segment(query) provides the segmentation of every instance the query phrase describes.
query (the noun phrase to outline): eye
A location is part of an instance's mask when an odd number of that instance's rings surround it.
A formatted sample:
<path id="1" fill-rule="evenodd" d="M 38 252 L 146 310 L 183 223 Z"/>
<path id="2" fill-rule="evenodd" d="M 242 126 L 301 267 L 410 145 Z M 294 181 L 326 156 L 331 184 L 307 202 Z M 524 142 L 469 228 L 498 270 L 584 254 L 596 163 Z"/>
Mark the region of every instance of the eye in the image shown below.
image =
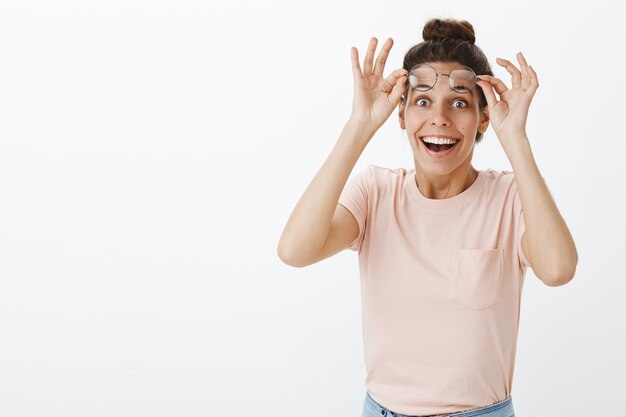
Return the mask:
<path id="1" fill-rule="evenodd" d="M 457 108 L 458 109 L 466 108 L 468 105 L 466 101 L 458 99 L 460 100 L 455 100 L 453 103 L 453 107 Z M 460 106 L 456 105 L 455 103 L 461 103 L 464 105 Z"/>
<path id="2" fill-rule="evenodd" d="M 418 107 L 425 107 L 421 104 L 420 103 L 424 102 L 428 102 L 428 100 L 424 98 L 421 98 L 417 100 L 416 103 Z"/>

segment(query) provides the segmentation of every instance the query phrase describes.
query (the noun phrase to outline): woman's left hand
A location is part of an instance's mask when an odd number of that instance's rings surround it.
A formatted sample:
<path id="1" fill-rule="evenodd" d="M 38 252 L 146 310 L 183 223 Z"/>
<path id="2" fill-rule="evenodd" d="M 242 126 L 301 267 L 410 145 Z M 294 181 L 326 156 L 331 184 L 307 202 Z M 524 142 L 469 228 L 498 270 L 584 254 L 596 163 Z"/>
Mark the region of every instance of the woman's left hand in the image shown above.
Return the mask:
<path id="1" fill-rule="evenodd" d="M 512 88 L 510 89 L 498 78 L 487 75 L 479 75 L 478 85 L 482 88 L 487 100 L 490 120 L 493 128 L 501 142 L 508 138 L 526 134 L 525 127 L 530 103 L 539 85 L 536 72 L 527 63 L 521 52 L 518 52 L 517 57 L 521 67 L 521 71 L 510 61 L 500 58 L 496 58 L 497 63 L 505 68 L 512 75 Z M 498 93 L 500 100 L 497 100 L 494 91 Z"/>

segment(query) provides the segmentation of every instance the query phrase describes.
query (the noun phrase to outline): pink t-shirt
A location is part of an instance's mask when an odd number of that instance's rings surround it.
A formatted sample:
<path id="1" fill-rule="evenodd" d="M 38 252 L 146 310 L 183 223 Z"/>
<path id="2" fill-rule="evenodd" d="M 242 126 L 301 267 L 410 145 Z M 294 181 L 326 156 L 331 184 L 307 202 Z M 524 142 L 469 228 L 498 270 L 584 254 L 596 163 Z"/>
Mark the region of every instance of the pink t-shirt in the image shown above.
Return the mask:
<path id="1" fill-rule="evenodd" d="M 349 179 L 338 201 L 354 215 L 359 225 L 359 236 L 348 249 L 358 251 L 361 284 L 364 354 L 366 369 L 365 385 L 372 398 L 392 411 L 409 415 L 429 415 L 459 412 L 486 406 L 505 400 L 511 395 L 519 320 L 521 295 L 525 272 L 529 264 L 521 249 L 521 239 L 525 226 L 514 174 L 508 171 L 481 170 L 473 184 L 460 194 L 447 199 L 428 199 L 420 193 L 415 180 L 415 169 L 389 168 L 371 165 Z"/>

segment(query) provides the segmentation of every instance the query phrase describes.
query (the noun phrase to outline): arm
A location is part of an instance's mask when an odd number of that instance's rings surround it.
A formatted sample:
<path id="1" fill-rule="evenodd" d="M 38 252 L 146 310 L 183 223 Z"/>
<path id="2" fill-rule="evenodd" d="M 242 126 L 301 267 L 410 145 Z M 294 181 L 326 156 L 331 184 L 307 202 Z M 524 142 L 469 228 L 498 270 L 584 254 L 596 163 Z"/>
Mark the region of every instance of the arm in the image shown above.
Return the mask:
<path id="1" fill-rule="evenodd" d="M 339 198 L 358 159 L 374 134 L 397 106 L 404 91 L 407 72 L 402 69 L 394 70 L 388 78 L 383 78 L 384 65 L 394 41 L 390 38 L 384 43 L 375 63 L 374 58 L 377 42 L 377 38 L 371 38 L 362 69 L 359 62 L 357 49 L 351 46 L 351 56 L 354 81 L 354 91 L 352 113 L 331 153 L 303 194 L 290 216 L 280 239 L 277 252 L 283 262 L 296 266 L 307 265 L 319 259 L 322 250 L 334 252 L 337 248 L 333 242 L 332 248 L 325 248 L 325 243 L 328 237 Z"/>
<path id="2" fill-rule="evenodd" d="M 333 216 L 341 193 L 357 161 L 373 133 L 356 123 L 348 122 L 344 127 L 340 136 L 332 151 L 301 197 L 290 216 L 281 236 L 278 247 L 278 254 L 283 262 L 293 265 L 306 265 L 316 258 L 324 244 L 328 234 Z"/>
<path id="3" fill-rule="evenodd" d="M 497 58 L 498 64 L 505 68 L 512 75 L 512 88 L 510 89 L 498 78 L 482 74 L 478 83 L 483 90 L 488 103 L 489 113 L 492 125 L 513 169 L 522 207 L 526 231 L 521 240 L 524 253 L 537 277 L 550 286 L 564 285 L 574 277 L 578 257 L 574 241 L 549 192 L 534 160 L 525 128 L 528 111 L 532 99 L 539 85 L 537 75 L 533 68 L 529 66 L 520 51 L 517 55 L 521 71 L 508 60 Z M 499 100 L 495 97 L 496 92 L 499 96 Z"/>
<path id="4" fill-rule="evenodd" d="M 568 228 L 547 188 L 533 157 L 530 145 L 527 137 L 512 138 L 506 141 L 507 145 L 504 149 L 512 165 L 522 206 L 526 231 L 522 240 L 522 247 L 534 273 L 546 284 L 552 286 L 562 285 L 570 281 L 574 276 L 578 259 L 576 247 Z"/>

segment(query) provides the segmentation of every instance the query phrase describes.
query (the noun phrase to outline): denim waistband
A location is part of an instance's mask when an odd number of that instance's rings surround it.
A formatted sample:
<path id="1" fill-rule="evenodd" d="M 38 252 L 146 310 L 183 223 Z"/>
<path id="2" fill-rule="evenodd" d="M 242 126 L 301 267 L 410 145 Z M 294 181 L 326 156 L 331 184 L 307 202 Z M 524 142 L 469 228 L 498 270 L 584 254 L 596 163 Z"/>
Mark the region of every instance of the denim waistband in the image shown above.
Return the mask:
<path id="1" fill-rule="evenodd" d="M 411 416 L 394 412 L 385 407 L 377 402 L 366 391 L 366 397 L 365 401 L 366 405 L 378 415 L 382 417 L 449 417 L 472 417 L 476 416 L 487 417 L 514 417 L 514 411 L 512 401 L 512 395 L 500 402 L 492 404 L 487 406 L 465 411 L 448 414 L 444 414 L 424 416 Z"/>

